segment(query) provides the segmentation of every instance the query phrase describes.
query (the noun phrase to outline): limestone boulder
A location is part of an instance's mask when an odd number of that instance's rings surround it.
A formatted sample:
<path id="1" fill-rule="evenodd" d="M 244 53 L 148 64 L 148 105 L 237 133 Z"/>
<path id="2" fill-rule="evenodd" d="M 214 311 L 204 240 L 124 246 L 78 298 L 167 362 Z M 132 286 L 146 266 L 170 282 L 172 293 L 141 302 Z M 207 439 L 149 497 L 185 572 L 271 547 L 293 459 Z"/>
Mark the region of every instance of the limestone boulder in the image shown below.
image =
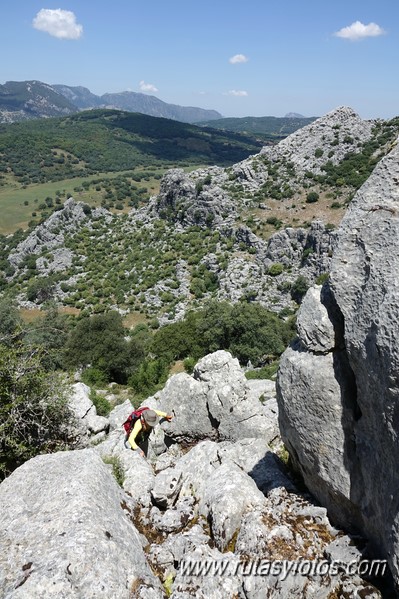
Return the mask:
<path id="1" fill-rule="evenodd" d="M 138 597 L 162 598 L 163 594 L 160 583 L 147 564 L 138 532 L 122 510 L 123 495 L 114 478 L 93 448 L 36 457 L 24 464 L 0 485 L 0 586 L 4 597 L 13 598 L 40 599 L 44 597 L 105 598 L 114 597 L 130 599 L 134 591 Z"/>
<path id="2" fill-rule="evenodd" d="M 98 416 L 96 408 L 90 398 L 90 387 L 81 382 L 79 382 L 72 385 L 72 392 L 69 398 L 69 404 L 75 417 L 75 422 L 77 426 L 77 431 L 83 441 L 88 440 L 90 436 L 98 434 L 102 432 L 106 433 L 109 429 L 109 420 L 102 416 Z"/>

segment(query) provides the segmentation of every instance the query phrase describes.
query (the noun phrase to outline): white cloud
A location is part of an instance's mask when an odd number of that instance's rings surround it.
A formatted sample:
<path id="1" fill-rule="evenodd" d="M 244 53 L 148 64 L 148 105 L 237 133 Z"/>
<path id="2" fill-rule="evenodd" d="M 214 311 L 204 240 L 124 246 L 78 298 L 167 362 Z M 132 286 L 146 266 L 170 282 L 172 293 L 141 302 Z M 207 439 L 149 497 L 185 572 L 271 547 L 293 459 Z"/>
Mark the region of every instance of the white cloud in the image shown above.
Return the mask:
<path id="1" fill-rule="evenodd" d="M 229 62 L 232 64 L 237 64 L 244 63 L 248 62 L 249 58 L 242 54 L 236 54 L 229 59 Z"/>
<path id="2" fill-rule="evenodd" d="M 47 33 L 50 35 L 60 39 L 79 39 L 83 33 L 83 26 L 77 23 L 75 14 L 70 11 L 59 9 L 41 9 L 34 18 L 32 24 L 34 28 Z"/>
<path id="3" fill-rule="evenodd" d="M 154 93 L 159 91 L 153 84 L 147 83 L 145 83 L 142 79 L 139 84 L 140 90 L 143 92 L 150 92 Z"/>
<path id="4" fill-rule="evenodd" d="M 334 34 L 335 36 L 339 37 L 353 41 L 358 40 L 369 37 L 376 37 L 385 34 L 385 31 L 378 25 L 374 23 L 369 23 L 367 26 L 359 21 L 357 21 L 348 26 L 343 28 Z"/>
<path id="5" fill-rule="evenodd" d="M 239 97 L 244 97 L 248 96 L 248 92 L 244 90 L 229 90 L 226 95 L 234 96 Z"/>

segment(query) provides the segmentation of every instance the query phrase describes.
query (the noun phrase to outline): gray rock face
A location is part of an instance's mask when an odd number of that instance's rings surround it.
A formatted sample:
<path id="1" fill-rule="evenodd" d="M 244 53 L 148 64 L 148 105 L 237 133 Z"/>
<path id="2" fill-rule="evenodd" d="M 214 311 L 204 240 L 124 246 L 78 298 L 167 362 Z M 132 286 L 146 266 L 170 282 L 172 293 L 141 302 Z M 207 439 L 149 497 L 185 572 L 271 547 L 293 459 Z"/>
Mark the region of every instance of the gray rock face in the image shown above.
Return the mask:
<path id="1" fill-rule="evenodd" d="M 193 377 L 183 373 L 171 377 L 162 391 L 156 396 L 159 409 L 176 415 L 167 428 L 166 434 L 177 441 L 189 441 L 207 438 L 223 440 L 235 440 L 247 437 L 263 438 L 269 442 L 279 434 L 272 412 L 266 413 L 258 398 L 251 394 L 245 377 L 238 363 L 228 352 L 221 350 L 200 359 L 194 370 Z"/>
<path id="2" fill-rule="evenodd" d="M 297 328 L 300 339 L 307 349 L 315 353 L 327 353 L 335 347 L 336 341 L 334 328 L 329 316 L 327 306 L 322 303 L 320 298 L 321 286 L 315 286 L 308 291 L 297 314 Z"/>
<path id="3" fill-rule="evenodd" d="M 205 170 L 201 169 L 192 173 L 186 173 L 181 169 L 174 169 L 166 173 L 162 179 L 159 194 L 157 198 L 156 209 L 162 216 L 171 218 L 185 226 L 198 225 L 205 226 L 226 224 L 234 222 L 236 211 L 234 204 L 219 184 L 228 179 L 221 168 L 213 167 Z"/>
<path id="4" fill-rule="evenodd" d="M 243 514 L 263 505 L 264 501 L 264 496 L 258 489 L 254 481 L 242 470 L 232 463 L 227 462 L 216 469 L 206 482 L 203 496 L 199 507 L 200 513 L 207 517 L 211 522 L 212 535 L 219 550 L 224 551 L 240 529 Z"/>
<path id="5" fill-rule="evenodd" d="M 176 411 L 172 423 L 162 423 L 151 433 L 151 454 L 148 460 L 125 448 L 122 423 L 132 408 L 129 402 L 116 407 L 110 415 L 111 431 L 95 448 L 37 457 L 26 463 L 0 485 L 0 584 L 7 598 L 78 597 L 93 598 L 102 597 L 156 599 L 165 595 L 185 599 L 190 597 L 287 598 L 300 596 L 309 599 L 337 596 L 380 598 L 380 593 L 357 576 L 348 577 L 340 570 L 333 575 L 256 572 L 263 562 L 273 560 L 308 561 L 333 560 L 358 563 L 362 558 L 361 552 L 354 549 L 349 538 L 331 526 L 324 508 L 315 505 L 298 492 L 283 463 L 270 446 L 270 433 L 276 429 L 277 412 L 273 398 L 263 405 L 251 394 L 239 365 L 227 352 L 216 352 L 200 360 L 196 367 L 194 376 L 173 377 L 164 391 L 145 401 L 149 407 L 166 409 L 161 403 L 169 401 Z M 246 428 L 240 419 L 249 408 L 257 410 L 259 426 Z M 200 434 L 195 437 L 195 419 L 188 424 L 193 397 L 204 405 L 197 411 Z M 210 423 L 210 434 L 223 430 L 222 436 L 200 441 L 206 422 Z M 318 468 L 331 478 L 334 473 L 327 460 L 321 457 Z M 341 495 L 347 494 L 345 471 L 334 474 L 343 479 Z M 334 440 L 326 424 L 325 436 L 328 451 Z M 190 570 L 190 563 L 208 569 L 208 574 Z M 187 394 L 173 395 L 174 386 L 181 390 L 181 377 Z M 77 414 L 86 415 L 85 401 L 77 404 Z M 87 399 L 86 387 L 79 382 L 75 387 Z M 192 441 L 189 445 L 176 443 L 177 439 Z M 119 488 L 112 473 L 116 475 L 124 489 Z M 224 573 L 212 570 L 223 565 Z"/>
<path id="6" fill-rule="evenodd" d="M 284 354 L 277 386 L 282 436 L 312 492 L 346 525 L 356 525 L 374 543 L 376 557 L 388 557 L 394 575 L 399 580 L 399 549 L 397 533 L 399 527 L 397 463 L 398 459 L 399 337 L 399 288 L 396 275 L 399 269 L 399 198 L 397 184 L 399 177 L 399 151 L 397 145 L 375 169 L 373 174 L 355 196 L 340 227 L 338 243 L 332 262 L 330 290 L 336 309 L 330 311 L 328 300 L 322 296 L 317 307 L 316 290 L 305 300 L 300 322 L 300 342 Z"/>
<path id="7" fill-rule="evenodd" d="M 145 558 L 138 533 L 121 508 L 122 495 L 113 477 L 94 450 L 81 450 L 37 457 L 24 464 L 0 485 L 0 585 L 3 597 L 12 598 L 41 599 L 45 597 L 105 598 L 115 597 L 129 599 L 134 591 L 137 597 L 162 598 L 163 593 L 159 582 L 152 573 Z"/>
<path id="8" fill-rule="evenodd" d="M 96 435 L 102 432 L 108 432 L 109 426 L 109 422 L 107 418 L 97 415 L 96 408 L 90 399 L 90 388 L 83 383 L 75 383 L 72 387 L 72 393 L 69 399 L 69 404 L 75 416 L 75 422 L 77 423 L 78 433 L 82 439 L 82 441 L 88 440 L 91 435 Z"/>

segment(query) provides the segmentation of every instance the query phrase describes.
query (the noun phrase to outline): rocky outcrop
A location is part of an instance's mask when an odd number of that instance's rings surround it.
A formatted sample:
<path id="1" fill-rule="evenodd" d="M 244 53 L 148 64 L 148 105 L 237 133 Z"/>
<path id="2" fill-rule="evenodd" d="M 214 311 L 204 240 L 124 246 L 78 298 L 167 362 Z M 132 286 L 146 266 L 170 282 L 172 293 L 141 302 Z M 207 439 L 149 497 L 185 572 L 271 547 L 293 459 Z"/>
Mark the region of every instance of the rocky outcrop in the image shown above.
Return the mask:
<path id="1" fill-rule="evenodd" d="M 94 450 L 80 450 L 36 457 L 19 468 L 0 485 L 0 585 L 3 597 L 32 599 L 45 597 L 126 598 L 134 597 L 163 598 L 162 586 L 150 569 L 144 554 L 140 535 L 122 509 L 125 500 L 112 475 Z"/>
<path id="2" fill-rule="evenodd" d="M 184 373 L 175 375 L 169 379 L 165 387 L 156 397 L 161 410 L 177 415 L 168 426 L 168 436 L 175 440 L 188 442 L 205 438 L 211 438 L 219 440 L 236 440 L 247 437 L 262 438 L 269 442 L 278 436 L 278 431 L 265 406 L 250 393 L 248 384 L 238 362 L 228 352 L 221 350 L 200 359 L 194 370 L 193 377 Z M 187 403 L 187 397 L 192 399 Z"/>
<path id="3" fill-rule="evenodd" d="M 76 429 L 75 434 L 77 434 L 81 443 L 86 444 L 90 441 L 91 443 L 100 441 L 104 439 L 109 429 L 109 422 L 106 417 L 97 415 L 96 408 L 90 398 L 90 388 L 82 382 L 71 385 L 71 394 L 69 398 L 69 405 L 75 417 L 74 422 Z"/>
<path id="4" fill-rule="evenodd" d="M 311 290 L 305 300 L 298 320 L 299 340 L 283 355 L 277 384 L 281 432 L 293 460 L 310 489 L 340 523 L 360 529 L 373 543 L 376 557 L 388 557 L 394 577 L 399 581 L 399 551 L 398 542 L 399 514 L 397 464 L 399 456 L 398 444 L 399 350 L 399 290 L 396 279 L 399 268 L 399 198 L 397 188 L 399 177 L 399 151 L 397 145 L 375 169 L 372 175 L 355 196 L 341 225 L 336 249 L 332 261 L 330 283 L 321 289 Z"/>
<path id="5" fill-rule="evenodd" d="M 201 169 L 192 173 L 186 173 L 181 169 L 174 169 L 167 172 L 162 179 L 159 194 L 156 201 L 156 210 L 163 218 L 167 218 L 186 227 L 195 225 L 206 226 L 216 226 L 233 223 L 237 214 L 235 206 L 221 185 L 227 178 L 222 169 L 213 167 L 206 170 Z"/>
<path id="6" fill-rule="evenodd" d="M 375 122 L 362 120 L 351 107 L 341 106 L 321 117 L 312 123 L 295 132 L 279 143 L 277 152 L 272 148 L 264 148 L 262 153 L 274 160 L 286 159 L 292 162 L 298 172 L 304 173 L 306 170 L 317 173 L 321 172 L 320 167 L 327 162 L 326 147 L 330 146 L 331 154 L 327 157 L 334 164 L 338 164 L 349 151 L 357 152 L 359 143 L 361 145 L 370 139 Z M 317 149 L 325 149 L 318 157 Z"/>
<path id="7" fill-rule="evenodd" d="M 58 248 L 58 252 L 54 252 L 53 257 L 47 270 L 56 272 L 62 270 L 70 265 L 72 257 L 71 253 L 63 247 L 66 235 L 71 235 L 84 224 L 88 224 L 91 218 L 98 218 L 104 215 L 108 220 L 112 218 L 109 212 L 102 208 L 97 208 L 93 211 L 86 205 L 81 202 L 77 202 L 71 197 L 64 204 L 63 208 L 53 213 L 44 223 L 37 226 L 10 254 L 8 259 L 12 266 L 18 267 L 26 256 L 39 254 L 44 250 L 54 250 Z M 38 265 L 41 271 L 46 270 L 43 260 Z M 57 259 L 58 255 L 60 259 L 58 264 Z"/>

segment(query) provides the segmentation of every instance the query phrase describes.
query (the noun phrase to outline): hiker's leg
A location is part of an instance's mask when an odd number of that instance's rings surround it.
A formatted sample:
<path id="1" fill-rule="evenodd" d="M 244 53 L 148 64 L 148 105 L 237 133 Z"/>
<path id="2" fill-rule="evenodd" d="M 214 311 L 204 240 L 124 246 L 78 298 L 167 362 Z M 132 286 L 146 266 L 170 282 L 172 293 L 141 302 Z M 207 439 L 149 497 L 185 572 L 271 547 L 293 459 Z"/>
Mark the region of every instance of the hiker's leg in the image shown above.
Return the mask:
<path id="1" fill-rule="evenodd" d="M 149 439 L 147 435 L 141 444 L 140 443 L 140 447 L 144 452 L 144 453 L 147 458 L 148 452 L 148 445 Z"/>

